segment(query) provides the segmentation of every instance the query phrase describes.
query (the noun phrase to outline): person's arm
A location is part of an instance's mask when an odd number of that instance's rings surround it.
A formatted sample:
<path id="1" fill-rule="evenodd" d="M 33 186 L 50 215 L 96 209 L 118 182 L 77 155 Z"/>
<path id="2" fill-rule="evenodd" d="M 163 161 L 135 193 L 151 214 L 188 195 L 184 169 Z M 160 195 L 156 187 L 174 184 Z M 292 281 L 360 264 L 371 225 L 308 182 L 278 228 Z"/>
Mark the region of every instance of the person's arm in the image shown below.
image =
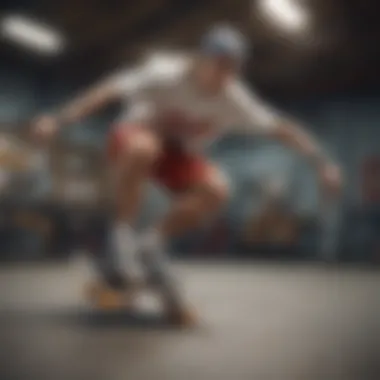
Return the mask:
<path id="1" fill-rule="evenodd" d="M 341 174 L 339 166 L 330 159 L 320 144 L 307 129 L 296 122 L 279 115 L 269 107 L 242 86 L 237 85 L 230 94 L 232 103 L 234 106 L 235 124 L 241 125 L 238 130 L 247 134 L 263 135 L 270 139 L 278 141 L 298 153 L 316 169 L 323 186 L 335 191 L 340 187 L 341 181 Z"/>
<path id="2" fill-rule="evenodd" d="M 107 106 L 109 104 L 119 99 L 121 95 L 120 89 L 111 81 L 108 80 L 96 85 L 73 99 L 63 106 L 54 114 L 51 116 L 55 116 L 59 124 L 63 126 L 64 125 L 75 123 L 85 118 Z"/>
<path id="3" fill-rule="evenodd" d="M 40 116 L 34 120 L 32 126 L 37 135 L 43 137 L 49 137 L 55 134 L 60 128 L 77 122 L 89 116 L 107 106 L 107 105 L 124 97 L 128 98 L 137 92 L 145 90 L 151 83 L 151 72 L 144 67 L 123 72 L 103 81 L 86 91 L 58 109 L 58 111 Z"/>
<path id="4" fill-rule="evenodd" d="M 79 121 L 102 109 L 111 103 L 117 101 L 123 97 L 128 97 L 139 91 L 143 90 L 149 84 L 150 72 L 144 67 L 140 68 L 128 70 L 104 80 L 78 96 L 60 108 L 56 114 L 57 120 L 62 124 L 71 124 Z"/>
<path id="5" fill-rule="evenodd" d="M 268 132 L 268 137 L 278 141 L 296 152 L 302 156 L 314 167 L 318 168 L 332 161 L 325 152 L 319 142 L 313 137 L 311 133 L 307 132 L 306 128 L 295 122 L 284 118 L 279 118 L 273 127 Z"/>
<path id="6" fill-rule="evenodd" d="M 282 143 L 298 153 L 306 159 L 309 164 L 316 170 L 322 187 L 326 195 L 331 196 L 335 196 L 341 191 L 342 181 L 342 175 L 340 165 L 333 161 L 324 150 L 321 145 L 311 134 L 307 132 L 305 128 L 294 122 L 284 119 L 279 119 L 274 128 L 270 132 L 268 136 Z"/>
<path id="7" fill-rule="evenodd" d="M 57 115 L 59 121 L 64 124 L 68 124 L 76 122 L 104 107 L 108 104 L 121 98 L 127 98 L 133 95 L 160 90 L 163 85 L 177 76 L 187 67 L 187 59 L 170 55 L 157 58 L 150 57 L 138 67 L 118 74 L 106 80 L 95 86 L 60 109 Z"/>

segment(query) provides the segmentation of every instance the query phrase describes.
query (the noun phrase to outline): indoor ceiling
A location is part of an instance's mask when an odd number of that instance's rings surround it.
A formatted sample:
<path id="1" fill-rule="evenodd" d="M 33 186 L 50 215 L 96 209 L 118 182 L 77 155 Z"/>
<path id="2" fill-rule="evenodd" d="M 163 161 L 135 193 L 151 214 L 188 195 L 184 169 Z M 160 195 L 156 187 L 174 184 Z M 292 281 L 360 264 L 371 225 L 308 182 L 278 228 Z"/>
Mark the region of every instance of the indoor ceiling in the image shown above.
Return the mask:
<path id="1" fill-rule="evenodd" d="M 259 11 L 260 0 L 253 1 L 243 0 L 81 0 L 1 0 L 1 14 L 16 12 L 32 15 L 59 30 L 67 38 L 68 46 L 64 54 L 50 63 L 50 69 L 66 77 L 80 78 L 85 77 L 94 78 L 125 62 L 130 62 L 145 48 L 159 46 L 193 46 L 208 26 L 220 21 L 228 21 L 238 26 L 250 36 L 253 48 L 252 60 L 247 67 L 250 78 L 261 87 L 271 92 L 301 94 L 343 90 L 360 86 L 369 86 L 380 83 L 378 68 L 380 61 L 380 26 L 378 22 L 378 5 L 376 0 L 303 0 L 312 17 L 312 28 L 308 31 L 291 32 L 272 22 Z M 47 62 L 24 54 L 17 48 L 3 44 L 1 54 L 45 68 Z"/>

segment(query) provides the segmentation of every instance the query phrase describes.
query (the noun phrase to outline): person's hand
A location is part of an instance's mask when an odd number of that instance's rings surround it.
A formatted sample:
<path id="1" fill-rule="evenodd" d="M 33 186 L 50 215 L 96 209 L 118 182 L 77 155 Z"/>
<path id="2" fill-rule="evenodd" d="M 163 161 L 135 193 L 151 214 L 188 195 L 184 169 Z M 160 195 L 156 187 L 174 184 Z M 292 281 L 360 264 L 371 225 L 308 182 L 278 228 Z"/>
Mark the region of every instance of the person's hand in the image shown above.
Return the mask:
<path id="1" fill-rule="evenodd" d="M 325 198 L 330 199 L 336 198 L 340 196 L 342 189 L 343 182 L 342 173 L 340 167 L 334 163 L 326 162 L 318 167 L 318 173 L 319 181 L 323 194 Z"/>
<path id="2" fill-rule="evenodd" d="M 58 120 L 54 116 L 48 115 L 43 115 L 36 118 L 32 123 L 32 132 L 33 136 L 37 141 L 42 142 L 48 142 L 54 138 L 57 133 L 59 129 L 59 125 Z"/>

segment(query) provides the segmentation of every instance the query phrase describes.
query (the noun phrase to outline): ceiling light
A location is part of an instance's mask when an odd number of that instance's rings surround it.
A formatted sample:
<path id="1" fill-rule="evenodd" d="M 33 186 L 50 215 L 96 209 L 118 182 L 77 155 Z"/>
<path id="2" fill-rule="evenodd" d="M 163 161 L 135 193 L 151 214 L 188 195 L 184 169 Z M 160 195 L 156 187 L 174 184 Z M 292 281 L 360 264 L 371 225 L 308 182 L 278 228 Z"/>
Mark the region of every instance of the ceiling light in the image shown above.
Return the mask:
<path id="1" fill-rule="evenodd" d="M 50 55 L 55 55 L 62 52 L 65 44 L 63 37 L 55 30 L 41 23 L 20 15 L 11 15 L 3 18 L 0 25 L 0 29 L 2 37 L 10 41 L 37 52 Z"/>
<path id="2" fill-rule="evenodd" d="M 260 13 L 271 22 L 271 23 L 284 30 L 295 32 L 304 32 L 310 23 L 309 14 L 303 5 L 299 0 L 260 0 L 258 4 Z"/>

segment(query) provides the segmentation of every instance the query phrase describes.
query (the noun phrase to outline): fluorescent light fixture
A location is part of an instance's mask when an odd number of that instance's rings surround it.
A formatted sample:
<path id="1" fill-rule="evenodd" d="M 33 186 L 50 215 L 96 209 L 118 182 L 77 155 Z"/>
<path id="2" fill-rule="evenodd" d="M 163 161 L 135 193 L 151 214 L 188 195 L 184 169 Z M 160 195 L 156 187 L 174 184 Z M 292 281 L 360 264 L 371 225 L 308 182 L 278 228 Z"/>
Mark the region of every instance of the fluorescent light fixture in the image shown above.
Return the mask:
<path id="1" fill-rule="evenodd" d="M 24 16 L 20 15 L 11 15 L 5 17 L 1 20 L 0 29 L 2 37 L 10 41 L 18 44 L 33 51 L 49 55 L 56 55 L 63 51 L 65 43 L 64 39 L 58 32 L 47 26 Z"/>
<path id="2" fill-rule="evenodd" d="M 271 21 L 275 25 L 287 31 L 294 32 L 303 32 L 308 26 L 310 21 L 308 12 L 299 0 L 259 0 L 259 10 L 261 14 Z"/>

